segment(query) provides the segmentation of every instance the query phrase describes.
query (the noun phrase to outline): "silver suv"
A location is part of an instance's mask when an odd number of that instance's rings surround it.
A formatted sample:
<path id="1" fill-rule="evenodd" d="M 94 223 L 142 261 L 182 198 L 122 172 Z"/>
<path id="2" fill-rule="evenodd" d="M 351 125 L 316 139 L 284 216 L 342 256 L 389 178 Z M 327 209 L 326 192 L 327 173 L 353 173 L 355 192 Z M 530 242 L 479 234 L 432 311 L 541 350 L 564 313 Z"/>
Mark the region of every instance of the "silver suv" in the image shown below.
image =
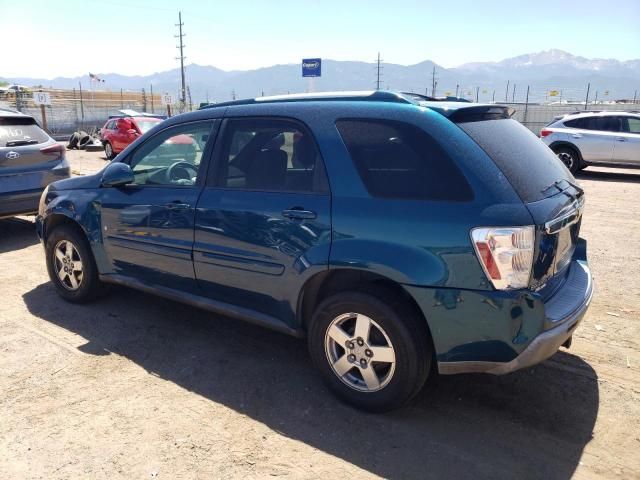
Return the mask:
<path id="1" fill-rule="evenodd" d="M 572 173 L 591 165 L 615 167 L 640 167 L 640 113 L 636 112 L 608 111 L 610 112 L 585 112 L 570 114 L 557 118 L 541 130 L 540 137 L 558 156 Z"/>

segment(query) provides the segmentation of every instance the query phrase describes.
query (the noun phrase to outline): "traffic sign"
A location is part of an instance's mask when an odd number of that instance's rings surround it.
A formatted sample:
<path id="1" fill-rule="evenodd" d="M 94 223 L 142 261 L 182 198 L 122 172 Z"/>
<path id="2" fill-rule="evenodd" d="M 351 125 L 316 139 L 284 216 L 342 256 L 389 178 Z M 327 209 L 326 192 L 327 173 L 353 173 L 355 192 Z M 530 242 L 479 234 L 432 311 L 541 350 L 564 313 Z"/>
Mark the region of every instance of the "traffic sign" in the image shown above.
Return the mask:
<path id="1" fill-rule="evenodd" d="M 33 99 L 35 104 L 38 105 L 51 105 L 51 101 L 50 94 L 49 92 L 34 92 L 33 95 Z"/>
<path id="2" fill-rule="evenodd" d="M 308 59 L 302 59 L 302 77 L 321 77 L 321 58 L 312 58 Z"/>
<path id="3" fill-rule="evenodd" d="M 161 104 L 167 106 L 173 105 L 175 103 L 174 100 L 173 95 L 169 94 L 165 94 L 161 96 Z"/>

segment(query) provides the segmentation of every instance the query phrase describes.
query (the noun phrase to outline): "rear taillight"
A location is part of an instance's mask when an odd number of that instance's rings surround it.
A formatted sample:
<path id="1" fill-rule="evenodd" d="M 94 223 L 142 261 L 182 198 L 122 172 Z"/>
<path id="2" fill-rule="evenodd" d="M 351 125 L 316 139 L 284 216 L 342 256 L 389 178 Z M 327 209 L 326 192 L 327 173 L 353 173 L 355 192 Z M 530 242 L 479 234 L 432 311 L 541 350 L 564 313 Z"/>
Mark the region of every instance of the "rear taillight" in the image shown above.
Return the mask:
<path id="1" fill-rule="evenodd" d="M 533 226 L 525 226 L 523 227 L 484 227 L 474 228 L 471 232 L 471 236 L 476 253 L 488 278 L 496 289 L 504 290 L 524 288 L 528 287 L 530 278 L 533 261 L 535 230 Z"/>
<path id="2" fill-rule="evenodd" d="M 41 153 L 64 159 L 66 155 L 66 149 L 62 144 L 56 143 L 56 144 L 46 147 L 40 149 Z"/>
<path id="3" fill-rule="evenodd" d="M 545 129 L 543 128 L 540 133 L 540 137 L 543 138 L 553 133 L 553 131 L 548 129 Z"/>

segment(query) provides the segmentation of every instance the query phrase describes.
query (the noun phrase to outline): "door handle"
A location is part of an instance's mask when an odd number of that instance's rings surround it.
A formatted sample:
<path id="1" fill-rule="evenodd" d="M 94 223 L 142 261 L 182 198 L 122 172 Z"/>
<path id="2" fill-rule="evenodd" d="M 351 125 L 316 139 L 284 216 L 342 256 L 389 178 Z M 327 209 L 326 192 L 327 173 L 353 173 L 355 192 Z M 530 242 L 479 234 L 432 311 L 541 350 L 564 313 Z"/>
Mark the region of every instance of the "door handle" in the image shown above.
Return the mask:
<path id="1" fill-rule="evenodd" d="M 626 142 L 627 140 L 626 138 L 622 137 L 617 137 L 616 140 L 620 142 Z"/>
<path id="2" fill-rule="evenodd" d="M 575 133 L 571 135 L 573 136 L 571 137 L 576 138 L 582 138 L 582 134 L 576 133 Z"/>
<path id="3" fill-rule="evenodd" d="M 300 220 L 309 220 L 317 218 L 316 212 L 311 211 L 298 207 L 292 207 L 294 208 L 283 210 L 282 215 L 286 218 Z"/>
<path id="4" fill-rule="evenodd" d="M 190 208 L 189 204 L 178 202 L 180 201 L 174 201 L 176 202 L 171 202 L 165 205 L 166 208 L 173 210 L 185 210 Z"/>

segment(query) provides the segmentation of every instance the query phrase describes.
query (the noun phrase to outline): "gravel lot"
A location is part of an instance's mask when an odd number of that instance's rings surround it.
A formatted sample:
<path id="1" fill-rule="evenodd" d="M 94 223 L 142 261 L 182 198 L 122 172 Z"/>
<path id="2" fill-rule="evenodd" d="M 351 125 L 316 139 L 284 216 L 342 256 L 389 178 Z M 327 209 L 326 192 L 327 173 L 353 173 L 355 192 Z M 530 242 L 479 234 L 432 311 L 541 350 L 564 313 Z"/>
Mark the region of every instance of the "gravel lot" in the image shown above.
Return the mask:
<path id="1" fill-rule="evenodd" d="M 408 409 L 382 416 L 363 414 L 339 403 L 326 390 L 311 367 L 304 342 L 141 293 L 114 288 L 109 296 L 91 305 L 77 306 L 60 301 L 49 282 L 31 218 L 0 220 L 0 479 L 133 478 L 376 478 L 640 478 L 640 175 L 640 171 L 589 169 L 578 177 L 588 196 L 582 234 L 589 242 L 588 252 L 596 283 L 596 294 L 591 309 L 574 336 L 573 346 L 537 367 L 502 377 L 471 375 L 437 378 Z M 91 173 L 105 164 L 100 153 L 69 152 L 75 174 Z"/>

